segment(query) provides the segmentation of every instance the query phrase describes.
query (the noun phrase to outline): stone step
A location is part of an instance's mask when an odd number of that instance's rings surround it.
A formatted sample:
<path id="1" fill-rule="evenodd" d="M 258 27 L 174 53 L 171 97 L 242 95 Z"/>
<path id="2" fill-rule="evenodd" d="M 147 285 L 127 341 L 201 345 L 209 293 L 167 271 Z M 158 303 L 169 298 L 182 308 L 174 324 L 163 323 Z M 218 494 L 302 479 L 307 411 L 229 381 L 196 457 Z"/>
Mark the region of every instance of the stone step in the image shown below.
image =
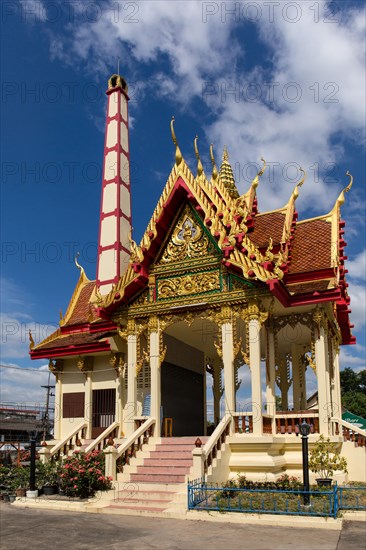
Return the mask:
<path id="1" fill-rule="evenodd" d="M 165 507 L 161 507 L 155 506 L 156 507 L 142 506 L 136 506 L 132 507 L 128 505 L 120 505 L 112 504 L 104 508 L 105 511 L 110 510 L 127 510 L 142 511 L 153 512 L 151 511 L 158 512 L 162 512 L 166 509 Z"/>
<path id="2" fill-rule="evenodd" d="M 137 472 L 135 473 L 141 474 L 139 473 L 148 474 L 155 474 L 166 473 L 179 475 L 183 475 L 189 471 L 189 467 L 183 466 L 169 466 L 160 464 L 156 466 L 149 466 L 145 465 L 137 467 Z"/>
<path id="3" fill-rule="evenodd" d="M 193 449 L 195 446 L 195 441 L 197 440 L 197 436 L 186 436 L 184 437 L 183 437 L 161 438 L 161 441 L 160 445 L 188 445 L 192 447 Z M 198 438 L 201 440 L 202 444 L 204 444 L 208 441 L 208 437 L 207 437 L 202 436 Z"/>
<path id="4" fill-rule="evenodd" d="M 144 460 L 143 466 L 153 467 L 157 466 L 158 467 L 185 467 L 189 469 L 193 464 L 192 458 L 188 459 L 184 458 L 170 458 L 152 457 Z"/>
<path id="5" fill-rule="evenodd" d="M 141 480 L 137 483 L 136 481 L 131 480 L 131 473 L 128 477 L 128 479 L 124 479 L 124 474 L 118 474 L 118 480 L 115 484 L 114 489 L 109 493 L 113 496 L 113 492 L 117 493 L 119 491 L 125 490 L 129 491 L 134 490 L 149 491 L 181 493 L 187 494 L 187 487 L 185 482 L 185 478 L 179 485 L 176 481 L 172 483 L 164 481 L 151 481 Z M 106 493 L 102 491 L 101 495 L 105 495 Z"/>
<path id="6" fill-rule="evenodd" d="M 167 451 L 162 451 L 158 450 L 160 451 L 154 451 L 150 453 L 148 457 L 143 457 L 146 459 L 145 460 L 150 458 L 155 460 L 156 459 L 163 460 L 168 459 L 179 460 L 183 459 L 184 460 L 188 460 L 193 461 L 192 450 L 188 451 L 179 451 L 175 452 Z"/>
<path id="7" fill-rule="evenodd" d="M 195 446 L 193 445 L 186 444 L 176 445 L 171 444 L 173 445 L 160 444 L 153 452 L 159 453 L 162 452 L 188 452 L 192 453 L 192 452 L 195 448 Z"/>
<path id="8" fill-rule="evenodd" d="M 184 475 L 157 473 L 135 473 L 130 475 L 130 477 L 132 482 L 157 483 L 173 484 L 175 483 L 180 484 L 185 482 L 186 476 Z"/>
<path id="9" fill-rule="evenodd" d="M 157 501 L 163 501 L 170 502 L 174 498 L 176 494 L 174 491 L 150 490 L 138 490 L 134 491 L 122 490 L 117 493 L 114 500 L 125 501 L 135 500 L 142 501 L 150 500 Z"/>
<path id="10" fill-rule="evenodd" d="M 140 499 L 136 498 L 124 499 L 117 498 L 112 501 L 112 505 L 124 506 L 128 506 L 131 508 L 137 508 L 142 507 L 147 508 L 162 507 L 165 509 L 170 505 L 171 501 L 163 499 Z"/>

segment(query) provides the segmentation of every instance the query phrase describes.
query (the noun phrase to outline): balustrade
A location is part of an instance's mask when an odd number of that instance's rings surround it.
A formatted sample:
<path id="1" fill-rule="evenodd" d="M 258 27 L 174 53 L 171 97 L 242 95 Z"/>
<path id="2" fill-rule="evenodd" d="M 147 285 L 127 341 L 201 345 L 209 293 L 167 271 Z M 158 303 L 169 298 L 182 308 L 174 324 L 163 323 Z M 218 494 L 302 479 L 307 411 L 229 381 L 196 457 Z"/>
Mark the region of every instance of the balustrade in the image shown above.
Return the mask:
<path id="1" fill-rule="evenodd" d="M 282 412 L 277 412 L 275 416 L 276 434 L 289 435 L 293 434 L 298 435 L 299 433 L 299 425 L 305 420 L 310 426 L 310 433 L 319 433 L 319 418 L 318 411 L 284 411 Z"/>

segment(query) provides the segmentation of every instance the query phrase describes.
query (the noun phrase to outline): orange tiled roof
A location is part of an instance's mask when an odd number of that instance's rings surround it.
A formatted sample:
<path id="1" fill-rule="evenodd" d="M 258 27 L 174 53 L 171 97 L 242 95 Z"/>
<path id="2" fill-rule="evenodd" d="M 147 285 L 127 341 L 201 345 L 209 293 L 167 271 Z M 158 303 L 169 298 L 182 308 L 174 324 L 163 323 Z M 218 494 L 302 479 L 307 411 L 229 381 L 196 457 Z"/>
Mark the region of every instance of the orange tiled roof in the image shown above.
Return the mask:
<path id="1" fill-rule="evenodd" d="M 260 248 L 266 248 L 269 243 L 269 239 L 273 238 L 273 245 L 279 244 L 281 242 L 286 216 L 286 214 L 282 212 L 270 212 L 255 216 L 254 226 L 254 230 L 247 235 L 255 245 Z"/>
<path id="2" fill-rule="evenodd" d="M 93 315 L 93 308 L 90 308 L 89 303 L 90 298 L 95 287 L 95 281 L 91 281 L 84 286 L 81 290 L 80 294 L 74 307 L 71 315 L 69 319 L 66 324 L 66 326 L 69 325 L 79 324 L 88 322 L 91 320 L 90 316 Z"/>
<path id="3" fill-rule="evenodd" d="M 324 220 L 316 219 L 307 221 L 297 224 L 291 251 L 291 263 L 289 269 L 289 274 L 313 271 L 323 269 L 331 268 L 331 249 L 332 245 L 331 238 L 331 223 Z"/>
<path id="4" fill-rule="evenodd" d="M 55 331 L 47 341 L 36 346 L 35 350 L 52 349 L 60 347 L 65 348 L 71 346 L 77 346 L 85 344 L 97 343 L 101 338 L 106 337 L 109 333 L 105 331 L 96 333 L 82 332 L 75 333 L 62 335 L 59 331 Z M 55 338 L 51 339 L 54 334 Z"/>
<path id="5" fill-rule="evenodd" d="M 306 282 L 288 285 L 287 286 L 288 291 L 292 294 L 297 294 L 295 295 L 302 294 L 312 292 L 316 292 L 323 291 L 328 289 L 330 285 L 329 279 L 325 279 L 323 280 L 319 280 Z M 331 285 L 331 289 L 332 287 L 334 285 Z"/>

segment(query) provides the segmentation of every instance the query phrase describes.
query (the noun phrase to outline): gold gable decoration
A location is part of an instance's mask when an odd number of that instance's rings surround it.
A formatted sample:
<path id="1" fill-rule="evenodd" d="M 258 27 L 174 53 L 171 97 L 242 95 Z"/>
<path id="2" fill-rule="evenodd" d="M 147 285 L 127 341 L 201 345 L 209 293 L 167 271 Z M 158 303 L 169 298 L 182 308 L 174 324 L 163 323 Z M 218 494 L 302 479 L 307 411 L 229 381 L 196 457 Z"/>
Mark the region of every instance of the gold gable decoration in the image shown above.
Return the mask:
<path id="1" fill-rule="evenodd" d="M 209 238 L 194 215 L 190 207 L 186 205 L 176 224 L 172 234 L 163 252 L 157 265 L 162 265 L 189 260 L 198 259 L 208 255 L 213 255 L 215 251 L 214 245 Z"/>

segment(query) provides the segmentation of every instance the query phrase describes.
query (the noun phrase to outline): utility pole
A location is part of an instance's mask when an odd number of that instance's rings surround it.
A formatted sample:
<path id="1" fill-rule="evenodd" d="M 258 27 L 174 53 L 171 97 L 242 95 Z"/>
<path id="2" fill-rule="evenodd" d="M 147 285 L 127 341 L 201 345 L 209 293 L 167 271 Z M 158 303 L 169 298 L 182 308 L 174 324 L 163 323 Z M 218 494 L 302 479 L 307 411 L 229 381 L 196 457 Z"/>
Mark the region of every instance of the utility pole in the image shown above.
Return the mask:
<path id="1" fill-rule="evenodd" d="M 40 387 L 47 389 L 46 405 L 42 423 L 43 425 L 43 441 L 45 441 L 46 435 L 49 425 L 49 398 L 55 394 L 51 393 L 51 389 L 55 388 L 55 386 L 53 385 L 45 385 Z"/>

